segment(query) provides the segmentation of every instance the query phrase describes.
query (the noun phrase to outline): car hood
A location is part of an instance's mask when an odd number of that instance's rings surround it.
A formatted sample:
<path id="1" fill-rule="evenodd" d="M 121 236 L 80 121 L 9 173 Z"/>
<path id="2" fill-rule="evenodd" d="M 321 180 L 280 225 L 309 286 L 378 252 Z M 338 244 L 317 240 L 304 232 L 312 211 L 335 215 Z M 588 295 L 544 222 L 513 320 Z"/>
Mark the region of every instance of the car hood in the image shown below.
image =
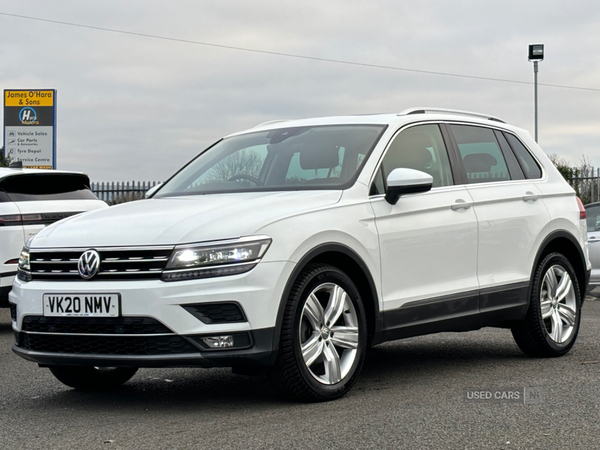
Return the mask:
<path id="1" fill-rule="evenodd" d="M 263 227 L 282 218 L 310 212 L 338 202 L 342 191 L 291 191 L 286 192 L 234 193 L 162 198 L 136 201 L 86 213 L 62 221 L 39 232 L 30 243 L 31 248 L 48 248 L 159 245 L 170 245 L 233 238 L 255 234 Z"/>

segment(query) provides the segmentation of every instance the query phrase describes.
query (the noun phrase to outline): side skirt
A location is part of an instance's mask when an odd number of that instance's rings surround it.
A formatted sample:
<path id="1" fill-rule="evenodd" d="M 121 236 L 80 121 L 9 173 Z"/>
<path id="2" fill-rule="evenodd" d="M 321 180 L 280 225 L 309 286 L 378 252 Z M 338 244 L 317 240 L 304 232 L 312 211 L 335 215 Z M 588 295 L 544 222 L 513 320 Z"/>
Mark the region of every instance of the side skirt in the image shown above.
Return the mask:
<path id="1" fill-rule="evenodd" d="M 475 330 L 487 326 L 508 327 L 514 322 L 524 318 L 529 301 L 529 282 L 524 282 L 504 286 L 471 291 L 464 293 L 424 300 L 410 302 L 397 309 L 382 312 L 384 325 L 382 342 L 409 337 L 440 332 Z"/>

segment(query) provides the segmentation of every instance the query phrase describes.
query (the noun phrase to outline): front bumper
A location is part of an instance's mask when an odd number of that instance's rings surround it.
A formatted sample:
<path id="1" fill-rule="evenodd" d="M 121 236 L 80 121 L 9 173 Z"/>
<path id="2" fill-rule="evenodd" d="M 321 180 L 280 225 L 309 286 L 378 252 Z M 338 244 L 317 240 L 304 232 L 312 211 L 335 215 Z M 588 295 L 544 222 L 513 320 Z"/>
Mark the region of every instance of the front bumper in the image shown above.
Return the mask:
<path id="1" fill-rule="evenodd" d="M 274 350 L 274 328 L 259 330 L 254 330 L 250 333 L 252 337 L 252 346 L 246 349 L 238 350 L 216 350 L 206 351 L 197 346 L 197 352 L 172 355 L 122 355 L 100 354 L 79 354 L 55 352 L 47 352 L 28 350 L 20 347 L 15 343 L 12 347 L 13 352 L 25 359 L 37 363 L 42 366 L 64 365 L 85 366 L 116 367 L 200 367 L 204 368 L 221 367 L 255 367 L 272 365 L 277 354 Z M 195 341 L 190 337 L 184 337 L 194 345 Z M 17 332 L 16 341 L 22 339 Z"/>
<path id="2" fill-rule="evenodd" d="M 15 315 L 12 325 L 16 337 L 13 351 L 19 356 L 42 365 L 72 365 L 148 367 L 225 367 L 262 366 L 272 364 L 276 355 L 277 344 L 274 337 L 278 311 L 285 284 L 293 268 L 293 264 L 288 262 L 262 262 L 249 272 L 238 275 L 177 282 L 163 282 L 159 280 L 110 281 L 33 281 L 24 283 L 17 279 L 9 295 L 11 303 L 15 304 Z M 99 295 L 117 292 L 120 296 L 120 317 L 102 320 L 91 317 L 44 317 L 43 294 Z M 229 303 L 238 304 L 242 311 L 241 318 L 228 322 L 208 320 L 190 311 L 190 307 Z M 204 336 L 240 335 L 247 336 L 248 345 L 229 348 L 207 349 L 201 340 Z M 146 319 L 151 322 L 150 329 L 127 331 L 133 321 Z M 160 327 L 161 331 L 153 331 L 152 327 Z"/>
<path id="3" fill-rule="evenodd" d="M 6 264 L 2 266 L 2 270 L 0 273 L 0 307 L 8 307 L 8 295 L 11 290 L 12 286 L 16 273 L 16 265 L 6 265 Z"/>
<path id="4" fill-rule="evenodd" d="M 594 269 L 590 272 L 588 272 L 588 278 L 589 282 L 588 282 L 586 295 L 590 295 L 594 297 L 600 297 L 600 269 Z"/>

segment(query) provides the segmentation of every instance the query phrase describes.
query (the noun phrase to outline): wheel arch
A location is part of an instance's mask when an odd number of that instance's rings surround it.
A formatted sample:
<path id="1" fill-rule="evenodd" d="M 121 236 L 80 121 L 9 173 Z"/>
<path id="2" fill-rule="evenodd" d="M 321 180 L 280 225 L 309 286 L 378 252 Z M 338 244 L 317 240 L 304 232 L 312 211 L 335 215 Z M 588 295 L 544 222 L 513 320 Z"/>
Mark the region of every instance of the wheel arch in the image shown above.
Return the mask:
<path id="1" fill-rule="evenodd" d="M 557 252 L 562 254 L 568 259 L 576 273 L 578 283 L 581 296 L 583 302 L 589 281 L 589 277 L 586 266 L 586 259 L 580 245 L 575 237 L 570 233 L 566 231 L 555 231 L 546 237 L 540 246 L 533 264 L 530 280 L 532 279 L 536 269 L 541 260 L 547 255 L 553 252 Z M 530 293 L 532 287 L 530 285 Z"/>
<path id="2" fill-rule="evenodd" d="M 274 355 L 278 351 L 284 312 L 286 302 L 294 282 L 303 269 L 310 263 L 325 263 L 337 267 L 349 276 L 357 288 L 364 305 L 367 318 L 368 338 L 369 346 L 378 343 L 381 339 L 383 321 L 379 309 L 379 300 L 376 287 L 372 276 L 367 266 L 360 256 L 355 253 L 351 248 L 339 243 L 325 243 L 314 248 L 304 255 L 296 265 L 286 283 L 279 305 L 275 329 L 274 342 Z"/>

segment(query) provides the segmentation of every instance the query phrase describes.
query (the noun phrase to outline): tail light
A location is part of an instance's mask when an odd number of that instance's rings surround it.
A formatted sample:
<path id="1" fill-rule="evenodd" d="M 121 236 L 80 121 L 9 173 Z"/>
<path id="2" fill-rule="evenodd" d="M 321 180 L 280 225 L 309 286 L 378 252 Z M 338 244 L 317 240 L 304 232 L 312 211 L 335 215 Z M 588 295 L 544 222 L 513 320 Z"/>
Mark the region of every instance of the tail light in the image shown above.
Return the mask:
<path id="1" fill-rule="evenodd" d="M 27 214 L 0 215 L 0 227 L 5 226 L 39 225 L 48 225 L 67 217 L 81 213 L 79 212 L 59 212 L 55 213 Z"/>
<path id="2" fill-rule="evenodd" d="M 22 225 L 22 217 L 19 213 L 15 215 L 0 215 L 0 226 Z"/>
<path id="3" fill-rule="evenodd" d="M 585 220 L 587 216 L 586 213 L 586 211 L 579 197 L 576 197 L 579 209 L 579 219 L 581 220 Z"/>

